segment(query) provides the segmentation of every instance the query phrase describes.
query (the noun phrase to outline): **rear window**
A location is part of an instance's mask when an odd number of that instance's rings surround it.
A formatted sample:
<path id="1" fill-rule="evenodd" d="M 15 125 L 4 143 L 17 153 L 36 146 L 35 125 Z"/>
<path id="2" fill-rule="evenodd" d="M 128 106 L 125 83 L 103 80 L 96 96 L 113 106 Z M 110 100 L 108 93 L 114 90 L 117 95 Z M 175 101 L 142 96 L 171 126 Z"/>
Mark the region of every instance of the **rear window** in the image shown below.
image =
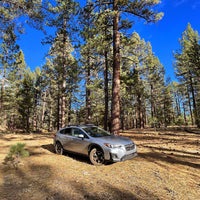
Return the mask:
<path id="1" fill-rule="evenodd" d="M 62 130 L 59 132 L 62 134 L 68 135 L 71 135 L 71 128 L 67 128 Z"/>

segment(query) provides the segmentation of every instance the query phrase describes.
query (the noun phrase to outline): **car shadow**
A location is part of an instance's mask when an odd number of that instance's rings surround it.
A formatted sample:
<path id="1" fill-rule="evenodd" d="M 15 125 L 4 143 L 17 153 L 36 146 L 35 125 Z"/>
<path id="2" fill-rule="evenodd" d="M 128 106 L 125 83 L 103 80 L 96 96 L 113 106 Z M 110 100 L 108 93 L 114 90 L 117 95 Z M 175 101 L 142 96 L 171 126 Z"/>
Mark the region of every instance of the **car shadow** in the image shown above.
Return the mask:
<path id="1" fill-rule="evenodd" d="M 84 155 L 71 152 L 67 151 L 64 151 L 63 155 L 71 158 L 74 160 L 84 163 L 91 165 L 92 165 L 89 159 L 90 158 Z M 46 145 L 45 145 L 40 146 L 44 149 L 48 150 L 50 152 L 55 154 L 55 152 L 56 154 L 55 149 L 53 144 L 48 144 Z M 113 162 L 107 162 L 103 165 L 109 165 L 114 164 Z"/>
<path id="2" fill-rule="evenodd" d="M 55 149 L 53 144 L 46 144 L 48 145 L 43 145 L 41 146 L 42 148 L 47 150 L 52 153 L 55 153 Z"/>

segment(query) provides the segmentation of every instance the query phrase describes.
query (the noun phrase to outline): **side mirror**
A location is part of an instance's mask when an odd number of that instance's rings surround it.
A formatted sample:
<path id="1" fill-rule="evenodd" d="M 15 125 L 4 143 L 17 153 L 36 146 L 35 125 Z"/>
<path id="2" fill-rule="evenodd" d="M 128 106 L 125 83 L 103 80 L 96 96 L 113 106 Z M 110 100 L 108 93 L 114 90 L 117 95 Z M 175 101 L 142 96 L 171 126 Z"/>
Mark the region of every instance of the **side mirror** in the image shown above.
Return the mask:
<path id="1" fill-rule="evenodd" d="M 84 139 L 84 135 L 83 134 L 79 134 L 78 137 L 79 138 Z"/>

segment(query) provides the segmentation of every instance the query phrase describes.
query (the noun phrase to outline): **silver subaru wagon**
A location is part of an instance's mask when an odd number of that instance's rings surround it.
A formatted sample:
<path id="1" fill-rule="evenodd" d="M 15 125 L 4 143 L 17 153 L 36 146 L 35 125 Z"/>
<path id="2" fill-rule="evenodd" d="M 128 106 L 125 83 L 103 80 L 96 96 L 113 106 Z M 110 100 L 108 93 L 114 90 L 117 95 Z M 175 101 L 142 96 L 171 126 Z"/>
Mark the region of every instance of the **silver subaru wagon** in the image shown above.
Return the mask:
<path id="1" fill-rule="evenodd" d="M 134 142 L 127 138 L 117 135 L 113 135 L 106 131 L 92 124 L 85 124 L 87 125 L 74 126 L 70 126 L 60 129 L 55 135 L 54 140 L 54 144 L 56 153 L 62 155 L 64 150 L 89 156 L 91 163 L 95 165 L 101 165 L 107 161 L 116 162 L 123 161 L 134 158 L 137 154 L 137 148 Z"/>

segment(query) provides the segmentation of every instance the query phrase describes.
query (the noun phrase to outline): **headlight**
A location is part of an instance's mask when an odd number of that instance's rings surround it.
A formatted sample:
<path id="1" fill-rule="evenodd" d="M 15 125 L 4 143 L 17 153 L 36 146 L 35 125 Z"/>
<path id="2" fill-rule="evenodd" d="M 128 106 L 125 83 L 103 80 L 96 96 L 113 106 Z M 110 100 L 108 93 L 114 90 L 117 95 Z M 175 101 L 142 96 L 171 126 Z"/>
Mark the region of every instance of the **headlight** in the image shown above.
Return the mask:
<path id="1" fill-rule="evenodd" d="M 104 145 L 110 148 L 121 148 L 122 146 L 123 145 L 116 144 L 112 144 L 104 143 Z"/>

